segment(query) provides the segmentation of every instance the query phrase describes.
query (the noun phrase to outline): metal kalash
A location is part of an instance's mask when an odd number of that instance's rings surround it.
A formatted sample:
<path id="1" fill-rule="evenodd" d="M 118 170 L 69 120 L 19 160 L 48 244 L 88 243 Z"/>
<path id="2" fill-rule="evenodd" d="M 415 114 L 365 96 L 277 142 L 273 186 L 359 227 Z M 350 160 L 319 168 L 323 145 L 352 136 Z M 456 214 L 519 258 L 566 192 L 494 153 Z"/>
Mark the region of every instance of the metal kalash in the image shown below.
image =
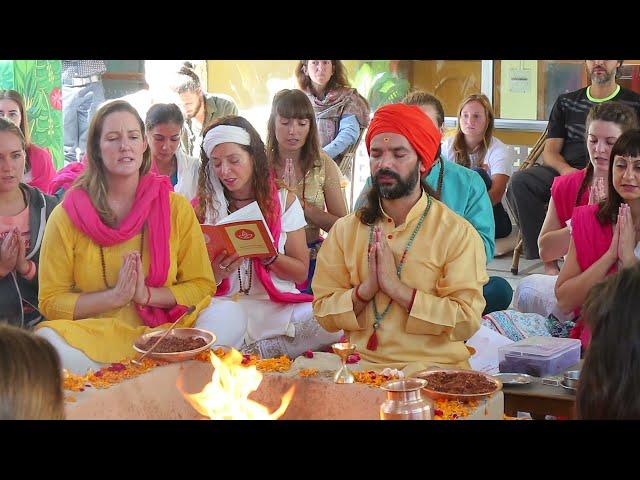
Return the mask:
<path id="1" fill-rule="evenodd" d="M 425 387 L 427 383 L 424 379 L 408 378 L 388 381 L 382 384 L 380 388 L 387 392 L 387 400 L 383 402 L 380 408 L 380 418 L 383 420 L 428 420 L 432 419 L 433 406 L 430 399 L 422 397 L 421 389 Z"/>

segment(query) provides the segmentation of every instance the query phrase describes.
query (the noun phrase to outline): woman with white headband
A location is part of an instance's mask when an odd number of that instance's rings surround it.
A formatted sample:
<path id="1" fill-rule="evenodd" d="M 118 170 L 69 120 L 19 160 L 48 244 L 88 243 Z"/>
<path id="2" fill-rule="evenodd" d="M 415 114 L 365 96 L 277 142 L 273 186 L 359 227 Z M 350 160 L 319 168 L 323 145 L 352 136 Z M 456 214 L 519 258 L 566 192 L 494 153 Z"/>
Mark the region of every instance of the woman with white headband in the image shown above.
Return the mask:
<path id="1" fill-rule="evenodd" d="M 229 214 L 255 202 L 259 204 L 275 243 L 277 255 L 266 259 L 244 259 L 222 253 L 211 262 L 218 289 L 209 307 L 202 311 L 195 326 L 214 331 L 220 343 L 240 349 L 246 353 L 256 353 L 265 358 L 284 355 L 295 357 L 310 349 L 318 349 L 338 340 L 341 333 L 328 333 L 314 320 L 311 303 L 312 296 L 300 293 L 295 284 L 307 280 L 309 257 L 304 228 L 306 223 L 301 205 L 297 198 L 285 189 L 278 190 L 260 136 L 248 121 L 241 117 L 226 117 L 219 120 L 204 132 L 198 197 L 197 214 L 203 223 L 215 224 Z"/>

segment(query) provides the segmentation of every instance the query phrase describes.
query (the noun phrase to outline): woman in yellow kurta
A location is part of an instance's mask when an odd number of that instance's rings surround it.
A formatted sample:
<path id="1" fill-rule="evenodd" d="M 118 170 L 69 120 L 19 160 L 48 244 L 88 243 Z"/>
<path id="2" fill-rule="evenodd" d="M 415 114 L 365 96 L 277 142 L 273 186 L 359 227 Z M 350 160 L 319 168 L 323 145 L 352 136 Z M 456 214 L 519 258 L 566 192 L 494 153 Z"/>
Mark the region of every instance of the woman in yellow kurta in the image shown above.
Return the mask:
<path id="1" fill-rule="evenodd" d="M 50 341 L 59 352 L 64 367 L 78 373 L 101 367 L 101 363 L 118 361 L 133 354 L 132 343 L 138 336 L 177 318 L 186 306 L 196 305 L 196 312 L 181 320 L 180 326 L 191 326 L 200 310 L 207 306 L 215 289 L 215 282 L 198 222 L 188 200 L 172 192 L 167 178 L 149 173 L 150 160 L 144 135 L 144 124 L 134 109 L 126 102 L 116 101 L 103 106 L 93 117 L 89 132 L 87 169 L 51 215 L 42 245 L 39 295 L 40 309 L 47 321 L 41 322 L 37 333 Z"/>

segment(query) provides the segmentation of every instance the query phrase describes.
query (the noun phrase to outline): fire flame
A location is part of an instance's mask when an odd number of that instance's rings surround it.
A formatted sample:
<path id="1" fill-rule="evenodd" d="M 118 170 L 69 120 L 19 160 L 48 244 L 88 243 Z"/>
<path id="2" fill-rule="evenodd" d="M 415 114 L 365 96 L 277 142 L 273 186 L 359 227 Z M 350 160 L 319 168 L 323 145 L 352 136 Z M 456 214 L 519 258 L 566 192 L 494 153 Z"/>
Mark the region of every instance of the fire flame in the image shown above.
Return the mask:
<path id="1" fill-rule="evenodd" d="M 254 365 L 246 367 L 242 365 L 243 354 L 232 348 L 221 360 L 212 352 L 211 359 L 214 369 L 211 380 L 200 393 L 190 394 L 183 391 L 182 394 L 198 413 L 211 419 L 277 419 L 283 415 L 287 408 L 293 395 L 294 387 L 290 388 L 284 395 L 279 408 L 271 414 L 265 406 L 247 398 L 249 394 L 258 389 L 263 377 Z"/>

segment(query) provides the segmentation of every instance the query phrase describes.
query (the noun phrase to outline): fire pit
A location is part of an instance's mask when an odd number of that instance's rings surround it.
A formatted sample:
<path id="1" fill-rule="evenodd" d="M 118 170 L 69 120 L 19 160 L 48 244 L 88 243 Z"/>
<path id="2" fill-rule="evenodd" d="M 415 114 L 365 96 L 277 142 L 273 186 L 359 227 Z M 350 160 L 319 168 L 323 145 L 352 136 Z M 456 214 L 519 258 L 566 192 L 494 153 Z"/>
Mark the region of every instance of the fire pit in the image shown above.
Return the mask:
<path id="1" fill-rule="evenodd" d="M 196 361 L 160 366 L 145 374 L 103 390 L 88 389 L 84 392 L 74 395 L 78 401 L 67 404 L 67 419 L 200 419 L 205 418 L 196 411 L 183 396 L 176 386 L 179 378 L 185 391 L 192 393 L 200 392 L 211 379 L 213 368 L 211 364 Z M 290 377 L 283 374 L 266 373 L 257 391 L 250 394 L 249 398 L 264 405 L 271 411 L 279 407 L 283 396 L 294 385 L 295 390 L 291 402 L 281 419 L 379 419 L 379 407 L 386 397 L 384 391 L 359 384 L 339 385 L 317 378 Z"/>

